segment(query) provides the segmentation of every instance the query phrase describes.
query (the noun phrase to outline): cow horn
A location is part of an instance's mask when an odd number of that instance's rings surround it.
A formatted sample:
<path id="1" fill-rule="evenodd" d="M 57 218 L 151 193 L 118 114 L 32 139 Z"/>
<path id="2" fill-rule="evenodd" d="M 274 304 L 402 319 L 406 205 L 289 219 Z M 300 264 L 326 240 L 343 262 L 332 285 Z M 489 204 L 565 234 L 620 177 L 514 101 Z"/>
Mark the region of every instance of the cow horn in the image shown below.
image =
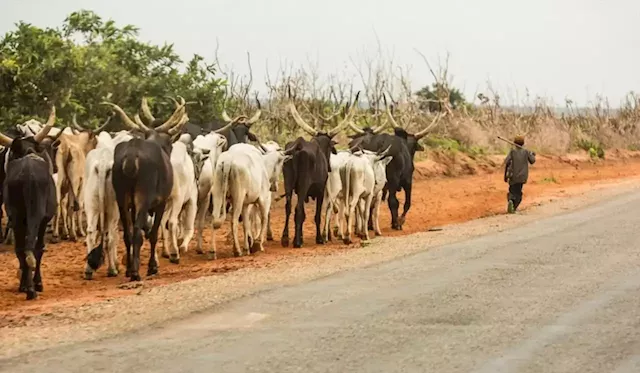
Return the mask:
<path id="1" fill-rule="evenodd" d="M 141 104 L 141 109 L 142 113 L 145 118 L 149 123 L 153 123 L 156 119 L 152 114 L 150 109 L 148 105 L 148 101 L 146 97 L 143 96 Z"/>
<path id="2" fill-rule="evenodd" d="M 53 127 L 55 123 L 56 117 L 56 110 L 55 106 L 52 106 L 48 120 L 44 127 L 34 136 L 34 140 L 39 143 L 46 137 L 49 132 Z"/>
<path id="3" fill-rule="evenodd" d="M 81 131 L 85 130 L 77 123 L 77 120 L 76 113 L 73 113 L 72 118 L 72 124 L 77 130 Z"/>
<path id="4" fill-rule="evenodd" d="M 110 102 L 102 102 L 103 105 L 107 105 L 112 107 L 114 110 L 120 117 L 123 123 L 124 124 L 128 127 L 133 130 L 140 130 L 145 127 L 139 127 L 136 123 L 129 118 L 122 108 L 115 104 Z"/>
<path id="5" fill-rule="evenodd" d="M 155 128 L 155 131 L 160 132 L 165 132 L 172 128 L 179 123 L 180 120 L 185 111 L 185 105 L 181 104 L 174 112 L 171 116 L 166 122 L 159 126 Z"/>
<path id="6" fill-rule="evenodd" d="M 353 131 L 359 134 L 366 134 L 366 132 L 354 124 L 353 122 L 349 121 L 348 125 Z"/>
<path id="7" fill-rule="evenodd" d="M 225 108 L 224 110 L 223 108 L 222 114 L 221 112 L 221 117 L 224 121 L 228 122 L 232 122 L 231 118 L 228 115 Z"/>
<path id="8" fill-rule="evenodd" d="M 0 132 L 0 145 L 7 147 L 10 147 L 13 141 L 13 139 Z"/>
<path id="9" fill-rule="evenodd" d="M 388 120 L 384 120 L 383 123 L 378 126 L 374 128 L 372 128 L 372 132 L 375 134 L 379 134 L 381 132 L 388 126 L 389 122 Z"/>
<path id="10" fill-rule="evenodd" d="M 430 129 L 436 125 L 439 121 L 446 113 L 443 116 L 440 112 L 427 127 L 415 134 L 414 133 L 415 138 L 419 140 L 420 139 L 426 135 Z"/>
<path id="11" fill-rule="evenodd" d="M 150 132 L 152 130 L 148 127 L 147 127 L 141 119 L 138 113 L 137 113 L 135 114 L 134 115 L 134 119 L 135 123 L 139 129 L 141 129 L 146 132 Z"/>
<path id="12" fill-rule="evenodd" d="M 254 115 L 253 117 L 252 117 L 246 122 L 249 126 L 257 122 L 259 119 L 261 115 L 261 109 L 258 109 Z"/>
<path id="13" fill-rule="evenodd" d="M 189 118 L 187 114 L 185 112 L 182 117 L 180 122 L 174 127 L 168 130 L 169 135 L 173 135 L 177 133 L 181 133 L 182 130 L 184 126 L 189 120 Z"/>
<path id="14" fill-rule="evenodd" d="M 221 128 L 218 129 L 213 131 L 215 133 L 221 133 L 230 128 L 236 123 L 237 119 L 237 118 L 233 120 L 227 120 L 228 124 L 227 124 Z M 225 115 L 227 114 L 223 112 L 225 114 L 222 116 L 226 116 L 227 118 L 229 117 Z"/>
<path id="15" fill-rule="evenodd" d="M 380 152 L 377 153 L 378 157 L 381 159 L 387 156 L 387 155 L 391 148 L 391 145 L 389 145 L 384 151 Z"/>
<path id="16" fill-rule="evenodd" d="M 397 123 L 392 114 L 389 107 L 387 101 L 386 96 L 383 92 L 383 98 L 387 115 L 390 120 L 392 124 L 395 128 L 404 128 Z"/>
<path id="17" fill-rule="evenodd" d="M 356 95 L 355 99 L 343 121 L 337 126 L 330 130 L 328 133 L 329 136 L 334 136 L 343 130 L 351 121 L 351 119 L 355 113 L 356 109 L 357 108 L 359 99 L 360 91 L 358 91 Z"/>
<path id="18" fill-rule="evenodd" d="M 304 130 L 308 133 L 313 136 L 316 136 L 318 133 L 318 131 L 312 127 L 307 124 L 302 118 L 296 109 L 294 104 L 290 102 L 288 105 L 291 113 L 296 123 Z"/>
<path id="19" fill-rule="evenodd" d="M 110 122 L 113 116 L 114 115 L 112 115 L 107 118 L 107 119 L 103 124 L 94 130 L 93 131 L 94 134 L 97 134 L 106 128 L 107 126 Z"/>

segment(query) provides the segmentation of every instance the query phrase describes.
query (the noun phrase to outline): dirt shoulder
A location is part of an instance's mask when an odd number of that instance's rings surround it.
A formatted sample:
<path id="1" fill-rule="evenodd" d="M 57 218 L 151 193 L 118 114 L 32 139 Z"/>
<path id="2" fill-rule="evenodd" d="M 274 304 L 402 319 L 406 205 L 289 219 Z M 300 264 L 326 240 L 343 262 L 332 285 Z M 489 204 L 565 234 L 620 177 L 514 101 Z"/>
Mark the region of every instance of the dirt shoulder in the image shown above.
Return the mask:
<path id="1" fill-rule="evenodd" d="M 159 276 L 131 287 L 123 278 L 107 279 L 102 272 L 98 281 L 82 281 L 84 250 L 82 243 L 51 245 L 45 259 L 45 292 L 38 302 L 25 302 L 21 294 L 15 294 L 15 268 L 10 251 L 0 252 L 1 274 L 5 280 L 0 296 L 0 311 L 2 356 L 7 357 L 38 349 L 100 338 L 133 330 L 211 308 L 228 301 L 277 287 L 299 283 L 342 271 L 387 261 L 436 246 L 510 228 L 572 209 L 578 208 L 618 194 L 636 190 L 640 173 L 640 160 L 634 155 L 624 154 L 618 158 L 595 164 L 580 159 L 540 158 L 533 170 L 530 183 L 525 187 L 524 212 L 514 216 L 496 215 L 504 210 L 506 189 L 499 173 L 485 172 L 458 178 L 425 178 L 418 173 L 413 195 L 413 204 L 404 232 L 390 232 L 387 208 L 380 214 L 385 237 L 376 238 L 364 247 L 358 243 L 348 246 L 333 244 L 322 246 L 309 245 L 304 249 L 283 249 L 276 243 L 269 244 L 265 254 L 244 258 L 229 258 L 226 246 L 227 257 L 214 262 L 208 261 L 190 251 L 178 267 L 162 262 Z M 281 205 L 274 207 L 274 233 L 277 240 L 282 226 Z M 309 220 L 305 231 L 307 242 L 312 240 L 312 224 Z M 446 227 L 441 232 L 423 232 L 434 226 Z M 491 217 L 457 225 L 449 224 L 484 217 Z M 420 163 L 418 170 L 425 170 Z"/>

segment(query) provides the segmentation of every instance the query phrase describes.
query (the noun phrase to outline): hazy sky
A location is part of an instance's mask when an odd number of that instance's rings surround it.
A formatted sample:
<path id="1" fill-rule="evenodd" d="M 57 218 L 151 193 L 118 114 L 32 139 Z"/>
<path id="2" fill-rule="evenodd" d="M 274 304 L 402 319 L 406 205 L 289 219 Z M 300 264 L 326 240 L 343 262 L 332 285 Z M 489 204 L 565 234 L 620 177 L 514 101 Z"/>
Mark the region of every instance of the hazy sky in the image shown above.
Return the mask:
<path id="1" fill-rule="evenodd" d="M 454 75 L 454 83 L 468 95 L 485 90 L 487 81 L 505 97 L 514 98 L 517 90 L 522 98 L 526 88 L 534 95 L 552 97 L 561 105 L 566 95 L 582 105 L 599 94 L 606 96 L 616 105 L 629 90 L 640 90 L 640 0 L 451 0 L 395 0 L 375 2 L 359 0 L 213 0 L 148 1 L 118 0 L 1 0 L 0 33 L 11 30 L 15 22 L 22 20 L 41 26 L 58 26 L 71 11 L 89 9 L 120 24 L 132 24 L 140 26 L 142 39 L 160 43 L 165 41 L 174 43 L 177 51 L 186 59 L 195 52 L 213 60 L 217 37 L 220 43 L 219 53 L 222 64 L 234 65 L 238 72 L 246 72 L 246 51 L 251 52 L 254 69 L 255 88 L 261 89 L 267 61 L 273 73 L 282 62 L 298 65 L 311 61 L 318 64 L 322 74 L 334 72 L 355 78 L 352 60 L 363 61 L 364 56 L 374 56 L 377 49 L 376 34 L 387 53 L 393 53 L 396 64 L 411 67 L 410 74 L 413 90 L 432 81 L 426 66 L 414 49 L 421 50 L 435 66 L 438 58 L 450 53 L 450 70 Z"/>

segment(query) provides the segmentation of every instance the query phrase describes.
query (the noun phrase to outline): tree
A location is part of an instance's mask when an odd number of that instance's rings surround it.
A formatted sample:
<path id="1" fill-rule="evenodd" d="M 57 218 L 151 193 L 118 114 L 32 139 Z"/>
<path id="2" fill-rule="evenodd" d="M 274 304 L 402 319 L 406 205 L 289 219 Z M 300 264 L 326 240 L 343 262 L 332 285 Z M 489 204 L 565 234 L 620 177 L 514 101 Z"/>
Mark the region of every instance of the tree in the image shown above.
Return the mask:
<path id="1" fill-rule="evenodd" d="M 416 92 L 420 105 L 420 110 L 427 110 L 433 112 L 439 112 L 443 110 L 442 101 L 446 102 L 447 98 L 452 109 L 455 109 L 461 107 L 467 103 L 462 93 L 459 89 L 452 87 L 447 87 L 437 83 L 434 83 L 430 86 L 426 86 Z"/>
<path id="2" fill-rule="evenodd" d="M 192 122 L 199 123 L 211 120 L 220 113 L 223 102 L 225 81 L 216 77 L 216 66 L 205 62 L 201 56 L 196 55 L 185 65 L 169 44 L 160 46 L 138 41 L 138 29 L 130 24 L 120 28 L 111 20 L 105 21 L 93 12 L 82 10 L 69 15 L 60 28 L 41 28 L 22 22 L 17 23 L 15 31 L 8 32 L 0 41 L 0 123 L 4 126 L 13 125 L 35 116 L 45 118 L 48 112 L 45 101 L 54 101 L 59 109 L 59 116 L 63 122 L 70 120 L 72 114 L 77 113 L 79 122 L 93 127 L 109 114 L 109 109 L 100 103 L 107 98 L 118 104 L 128 112 L 134 113 L 138 110 L 142 96 L 148 96 L 154 115 L 161 118 L 173 111 L 172 103 L 165 97 L 181 95 L 188 101 L 195 101 L 201 104 L 190 106 L 189 115 Z"/>

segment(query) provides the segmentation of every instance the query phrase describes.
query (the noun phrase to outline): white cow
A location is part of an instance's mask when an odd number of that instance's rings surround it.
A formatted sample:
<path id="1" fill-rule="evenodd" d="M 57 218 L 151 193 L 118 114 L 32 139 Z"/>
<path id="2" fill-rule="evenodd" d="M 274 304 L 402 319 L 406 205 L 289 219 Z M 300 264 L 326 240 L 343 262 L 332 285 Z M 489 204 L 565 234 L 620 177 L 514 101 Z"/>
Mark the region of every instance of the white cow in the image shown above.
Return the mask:
<path id="1" fill-rule="evenodd" d="M 249 205 L 256 204 L 260 215 L 261 223 L 259 238 L 253 241 L 253 251 L 264 251 L 263 245 L 266 234 L 269 210 L 271 203 L 271 191 L 276 190 L 278 176 L 282 171 L 283 164 L 288 157 L 283 151 L 268 152 L 264 154 L 257 148 L 251 145 L 239 143 L 232 146 L 225 152 L 220 155 L 214 173 L 213 198 L 213 228 L 218 230 L 226 218 L 226 197 L 230 196 L 233 209 L 231 223 L 233 240 L 234 256 L 242 256 L 237 236 L 239 219 L 241 213 L 243 216 L 245 253 L 249 254 L 251 250 L 249 239 L 252 228 L 252 215 L 249 210 Z"/>
<path id="2" fill-rule="evenodd" d="M 200 135 L 193 141 L 193 151 L 204 154 L 208 154 L 208 158 L 204 161 L 197 183 L 198 194 L 196 219 L 197 237 L 197 243 L 196 252 L 200 254 L 204 253 L 202 247 L 204 224 L 206 214 L 209 208 L 209 204 L 212 193 L 213 177 L 215 166 L 219 157 L 227 143 L 226 137 L 216 133 L 211 133 L 204 136 Z M 214 232 L 212 232 L 211 242 L 212 248 L 210 252 L 215 254 L 215 241 Z"/>
<path id="3" fill-rule="evenodd" d="M 355 215 L 356 206 L 360 203 L 360 200 L 364 200 L 364 206 L 358 209 L 360 217 L 366 226 L 369 217 L 371 204 L 374 197 L 375 179 L 374 167 L 376 163 L 382 163 L 390 147 L 384 151 L 379 153 L 359 150 L 349 157 L 340 171 L 341 177 L 344 182 L 343 187 L 344 215 L 347 226 L 347 232 L 343 239 L 346 244 L 351 244 L 351 236 Z M 362 239 L 369 240 L 368 230 L 364 228 Z"/>
<path id="4" fill-rule="evenodd" d="M 343 200 L 342 196 L 343 184 L 341 177 L 340 170 L 343 168 L 346 161 L 352 154 L 348 151 L 341 151 L 336 154 L 331 154 L 330 161 L 331 171 L 328 176 L 323 204 L 323 210 L 325 213 L 325 222 L 323 230 L 323 236 L 326 242 L 330 241 L 330 224 L 332 216 L 332 211 L 335 215 L 335 225 L 334 236 L 341 239 L 343 235 L 342 228 L 340 221 L 340 217 L 343 212 Z"/>
<path id="5" fill-rule="evenodd" d="M 102 263 L 105 249 L 107 254 L 108 276 L 113 277 L 118 275 L 117 250 L 119 212 L 112 181 L 112 170 L 114 159 L 114 149 L 118 143 L 128 141 L 134 137 L 128 133 L 119 133 L 113 138 L 106 132 L 101 132 L 98 136 L 98 142 L 96 148 L 88 152 L 85 165 L 84 176 L 85 183 L 83 196 L 87 220 L 87 232 L 86 241 L 88 254 L 85 269 L 85 278 L 90 279 Z"/>
<path id="6" fill-rule="evenodd" d="M 187 146 L 184 142 L 178 141 L 173 144 L 170 159 L 173 170 L 173 186 L 171 194 L 167 200 L 164 214 L 163 214 L 160 228 L 164 242 L 162 256 L 170 258 L 170 262 L 178 265 L 180 257 L 180 251 L 187 252 L 189 244 L 194 234 L 194 221 L 196 216 L 198 192 L 195 177 L 193 162 L 187 151 Z M 183 236 L 182 242 L 178 246 L 178 236 L 182 228 Z M 179 219 L 182 212 L 182 219 Z"/>
<path id="7" fill-rule="evenodd" d="M 372 214 L 371 218 L 374 232 L 378 236 L 382 235 L 379 225 L 379 215 L 382 198 L 382 191 L 387 181 L 386 174 L 386 167 L 394 157 L 388 156 L 379 161 L 374 163 L 373 167 L 375 178 L 375 183 L 373 193 L 373 197 L 370 210 Z M 363 210 L 365 207 L 364 200 L 361 199 L 358 205 L 357 204 L 358 213 L 356 213 L 356 234 L 364 234 L 365 230 L 368 230 L 368 221 L 361 221 L 360 217 L 362 216 Z M 363 150 L 364 153 L 373 155 L 376 153 L 367 150 Z"/>

